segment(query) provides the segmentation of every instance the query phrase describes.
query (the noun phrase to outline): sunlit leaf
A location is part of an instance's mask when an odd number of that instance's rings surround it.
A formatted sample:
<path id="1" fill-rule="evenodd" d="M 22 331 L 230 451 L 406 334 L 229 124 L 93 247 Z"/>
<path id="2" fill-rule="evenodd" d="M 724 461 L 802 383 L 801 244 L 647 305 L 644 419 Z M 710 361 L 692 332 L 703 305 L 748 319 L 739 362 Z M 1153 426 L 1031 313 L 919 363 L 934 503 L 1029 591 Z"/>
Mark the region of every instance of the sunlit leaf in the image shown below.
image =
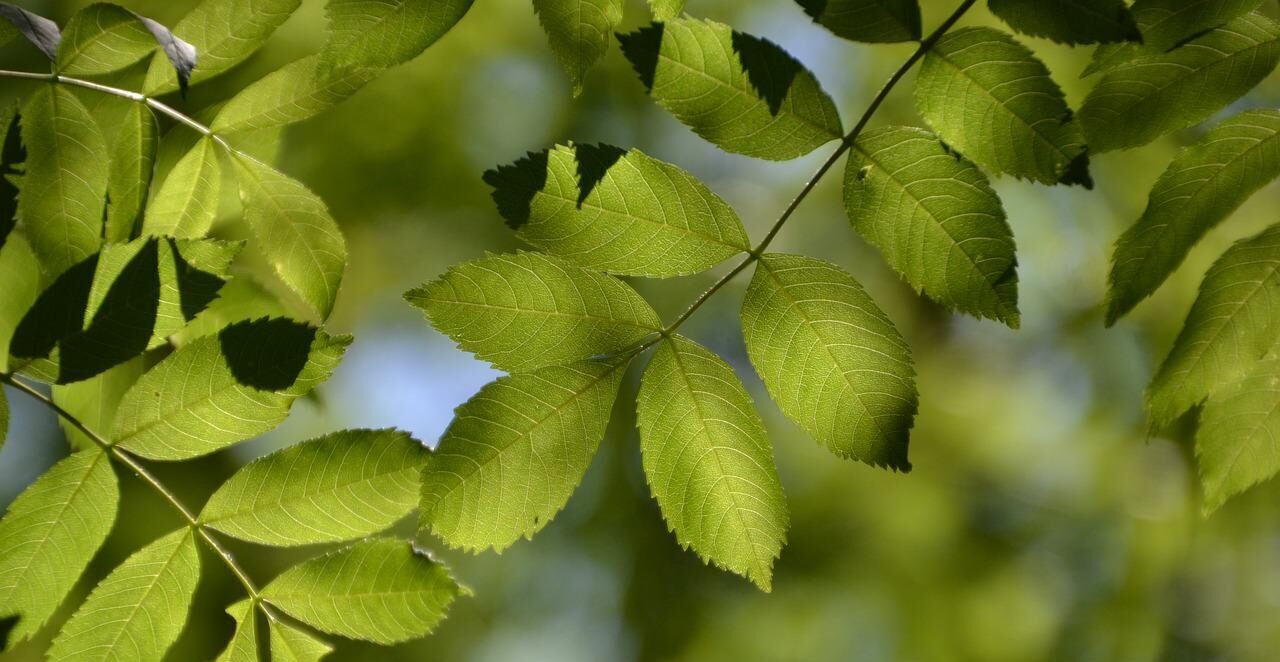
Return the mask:
<path id="1" fill-rule="evenodd" d="M 1033 36 L 1047 38 L 1060 43 L 1073 44 L 1085 44 L 1141 41 L 1143 36 L 1125 0 L 987 0 L 990 10 L 1016 31 Z"/>
<path id="2" fill-rule="evenodd" d="M 202 237 L 207 234 L 216 219 L 221 191 L 222 177 L 217 153 L 220 148 L 211 137 L 202 137 L 178 162 L 163 180 L 147 206 L 142 226 L 142 234 L 156 236 L 164 235 L 182 238 Z"/>
<path id="3" fill-rule="evenodd" d="M 796 0 L 809 16 L 835 34 L 846 39 L 861 42 L 880 43 L 918 40 L 921 36 L 921 21 L 920 10 L 917 0 Z"/>
<path id="4" fill-rule="evenodd" d="M 113 367 L 91 378 L 70 384 L 52 386 L 52 399 L 61 407 L 94 432 L 104 436 L 111 430 L 120 400 L 144 372 L 145 364 L 143 357 L 138 357 Z M 64 419 L 60 419 L 59 423 L 73 451 L 94 448 L 94 442 L 82 432 Z"/>
<path id="5" fill-rule="evenodd" d="M 417 506 L 421 468 L 428 451 L 406 433 L 393 430 L 350 430 L 338 432 L 277 451 L 244 466 L 213 494 L 199 518 L 210 527 L 237 538 L 263 544 L 288 546 L 349 540 L 379 532 L 403 518 Z"/>
<path id="6" fill-rule="evenodd" d="M 470 10 L 473 0 L 328 0 L 325 10 L 329 20 L 329 39 L 322 52 L 320 69 L 324 71 L 345 68 L 386 68 L 406 62 L 417 56 L 447 33 Z"/>
<path id="7" fill-rule="evenodd" d="M 603 436 L 626 363 L 594 361 L 502 377 L 484 387 L 459 409 L 436 450 L 430 455 L 423 472 L 420 523 L 452 546 L 476 551 L 491 547 L 499 551 L 541 529 L 564 505 L 579 483 Z"/>
<path id="8" fill-rule="evenodd" d="M 1256 191 L 1280 175 L 1280 110 L 1254 110 L 1236 115 L 1207 133 L 1199 143 L 1180 152 L 1153 186 L 1147 207 L 1139 221 L 1124 233 L 1117 242 L 1112 262 L 1107 321 L 1113 323 L 1156 290 L 1183 261 L 1188 253 L 1204 234 L 1230 215 Z"/>
<path id="9" fill-rule="evenodd" d="M 667 21 L 678 17 L 682 13 L 686 0 L 647 0 L 653 17 L 655 21 Z"/>
<path id="10" fill-rule="evenodd" d="M 0 290 L 0 370 L 10 371 L 10 342 L 21 320 L 37 299 L 42 289 L 40 265 L 30 246 L 23 235 L 14 232 L 0 249 Z"/>
<path id="11" fill-rule="evenodd" d="M 512 164 L 485 173 L 484 180 L 494 188 L 493 197 L 502 216 L 523 240 L 584 267 L 628 275 L 665 277 L 700 272 L 736 254 L 749 250 L 749 240 L 736 213 L 696 178 L 677 167 L 652 158 L 634 149 L 627 152 L 611 146 L 568 145 L 533 154 Z"/>
<path id="12" fill-rule="evenodd" d="M 1280 61 L 1280 24 L 1257 13 L 1237 18 L 1224 26 L 1209 31 L 1170 51 L 1144 55 L 1108 70 L 1087 97 L 1078 114 L 1091 150 L 1097 152 L 1141 146 L 1168 132 L 1194 125 L 1207 119 L 1250 90 L 1273 70 Z"/>
<path id="13" fill-rule="evenodd" d="M 181 85 L 185 86 L 197 59 L 195 48 L 177 37 L 162 24 L 113 4 L 95 3 L 82 9 L 74 15 L 64 31 L 58 49 L 56 66 L 62 74 L 81 75 L 105 74 L 121 70 L 140 61 L 159 47 L 175 70 Z"/>
<path id="14" fill-rule="evenodd" d="M 460 347 L 507 371 L 524 371 L 548 365 L 569 363 L 623 350 L 661 329 L 661 322 L 647 302 L 630 286 L 610 276 L 580 268 L 554 257 L 525 252 L 506 255 L 495 255 L 455 266 L 442 277 L 406 294 L 408 302 L 422 310 L 435 327 L 459 343 Z"/>
<path id="15" fill-rule="evenodd" d="M 124 242 L 132 238 L 135 230 L 141 226 L 140 218 L 149 194 L 157 145 L 157 129 L 155 119 L 151 111 L 145 104 L 131 102 L 126 110 L 123 121 L 119 124 L 110 148 L 110 162 L 107 187 L 108 204 L 105 237 L 108 242 Z"/>
<path id="16" fill-rule="evenodd" d="M 262 596 L 271 604 L 311 626 L 328 633 L 385 644 L 390 644 L 425 636 L 441 621 L 455 598 L 467 592 L 453 580 L 446 568 L 415 548 L 407 541 L 388 539 L 371 539 L 302 563 L 285 571 L 262 590 Z"/>
<path id="17" fill-rule="evenodd" d="M 1201 414 L 1196 439 L 1196 451 L 1204 497 L 1203 507 L 1206 513 L 1215 510 L 1232 497 L 1263 481 L 1274 477 L 1280 469 L 1280 408 L 1276 405 L 1278 396 L 1277 385 L 1280 381 L 1280 359 L 1273 355 L 1253 362 L 1245 378 L 1233 387 L 1209 398 Z"/>
<path id="18" fill-rule="evenodd" d="M 218 662 L 258 662 L 258 610 L 246 599 L 245 601 L 229 606 L 226 611 L 236 619 L 236 629 L 228 645 L 215 661 Z"/>
<path id="19" fill-rule="evenodd" d="M 332 308 L 345 270 L 347 254 L 344 238 L 322 200 L 300 183 L 258 161 L 238 156 L 234 159 L 247 221 L 258 241 L 256 245 L 262 250 L 280 278 L 323 318 L 327 318 Z"/>
<path id="20" fill-rule="evenodd" d="M 582 91 L 586 73 L 607 51 L 611 35 L 622 19 L 624 0 L 532 0 L 539 21 L 547 35 L 552 49 L 563 68 L 570 78 L 575 96 Z"/>
<path id="21" fill-rule="evenodd" d="M 925 57 L 918 76 L 915 94 L 917 109 L 941 139 L 980 166 L 997 174 L 1009 174 L 1047 184 L 1057 184 L 1084 150 L 1084 141 L 1060 90 L 1041 61 L 1033 53 L 1006 33 L 990 28 L 973 27 L 955 30 L 938 41 Z"/>
<path id="22" fill-rule="evenodd" d="M 1166 424 L 1213 394 L 1242 379 L 1275 344 L 1280 335 L 1280 226 L 1274 226 L 1254 237 L 1235 244 L 1216 261 L 1206 275 L 1182 330 L 1152 383 L 1147 396 L 1152 419 L 1159 425 Z"/>
<path id="23" fill-rule="evenodd" d="M 803 65 L 772 42 L 735 31 L 723 23 L 683 18 L 647 26 L 636 32 L 618 36 L 625 54 L 652 97 L 662 106 L 699 135 L 728 152 L 774 160 L 787 160 L 801 156 L 843 135 L 841 120 L 832 100 Z"/>
<path id="24" fill-rule="evenodd" d="M 96 448 L 73 454 L 55 464 L 12 502 L 0 523 L 0 615 L 19 615 L 20 619 L 9 634 L 10 643 L 20 641 L 34 635 L 48 619 L 72 588 L 105 539 L 115 520 L 120 491 L 106 454 Z"/>
<path id="25" fill-rule="evenodd" d="M 916 128 L 887 128 L 863 134 L 854 145 L 847 162 L 844 187 L 845 206 L 852 226 L 869 242 L 880 249 L 888 261 L 911 285 L 948 306 L 979 317 L 995 319 L 1017 328 L 1019 322 L 1015 244 L 1000 201 L 982 173 L 962 157 L 950 152 L 932 133 Z"/>
<path id="26" fill-rule="evenodd" d="M 644 374 L 637 402 L 637 416 L 645 476 L 666 520 L 681 545 L 691 548 L 704 559 L 750 579 L 765 591 L 771 589 L 772 565 L 783 547 L 788 520 L 785 501 L 774 465 L 772 448 L 750 398 L 730 366 L 713 353 L 687 339 L 677 337 L 661 342 Z"/>
<path id="27" fill-rule="evenodd" d="M 377 76 L 377 70 L 370 68 L 347 68 L 327 73 L 321 72 L 319 56 L 312 55 L 293 62 L 265 76 L 242 90 L 221 108 L 211 125 L 211 129 L 219 134 L 289 125 L 312 117 L 348 98 Z M 424 6 L 431 3 L 407 2 L 416 6 Z"/>
<path id="28" fill-rule="evenodd" d="M 351 340 L 349 336 L 333 336 L 290 320 L 275 319 L 233 324 L 216 335 L 202 337 L 176 351 L 144 375 L 121 400 L 110 438 L 124 449 L 147 458 L 159 460 L 181 460 L 204 455 L 268 431 L 285 419 L 293 402 L 329 377 Z"/>
<path id="29" fill-rule="evenodd" d="M 31 245 L 44 268 L 54 277 L 97 252 L 102 237 L 103 211 L 108 171 L 108 154 L 104 139 L 93 118 L 80 100 L 64 86 L 48 85 L 36 90 L 22 110 L 22 137 L 28 153 L 23 188 L 19 196 L 19 216 L 24 219 Z"/>
<path id="30" fill-rule="evenodd" d="M 332 646 L 302 630 L 287 624 L 279 620 L 274 620 L 269 622 L 269 635 L 271 658 L 271 662 L 316 662 L 332 651 Z"/>
<path id="31" fill-rule="evenodd" d="M 742 321 L 747 353 L 774 401 L 789 418 L 839 456 L 904 471 L 911 469 L 907 457 L 908 438 L 918 403 L 910 350 L 892 323 L 853 278 L 834 265 L 808 257 L 768 253 L 760 258 L 742 306 Z"/>

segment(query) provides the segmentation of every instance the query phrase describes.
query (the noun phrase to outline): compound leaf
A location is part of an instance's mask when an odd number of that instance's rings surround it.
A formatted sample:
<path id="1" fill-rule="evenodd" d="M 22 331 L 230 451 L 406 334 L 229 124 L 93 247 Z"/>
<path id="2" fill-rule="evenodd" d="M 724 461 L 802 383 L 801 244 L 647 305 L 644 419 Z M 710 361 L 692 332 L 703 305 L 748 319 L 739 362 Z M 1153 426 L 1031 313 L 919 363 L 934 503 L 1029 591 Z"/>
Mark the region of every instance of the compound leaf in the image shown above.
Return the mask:
<path id="1" fill-rule="evenodd" d="M 1280 381 L 1280 359 L 1273 354 L 1260 361 L 1255 361 L 1244 379 L 1228 390 L 1210 397 L 1201 413 L 1196 441 L 1196 451 L 1204 497 L 1203 511 L 1211 513 L 1232 497 L 1265 480 L 1272 478 L 1280 469 L 1280 446 L 1276 445 L 1280 434 L 1280 409 L 1277 405 L 1277 385 Z"/>
<path id="2" fill-rule="evenodd" d="M 784 543 L 787 520 L 786 504 L 765 430 L 747 393 L 730 366 L 712 352 L 687 339 L 677 337 L 661 342 L 644 374 L 636 405 L 645 475 L 664 516 L 682 546 L 691 547 L 703 558 L 751 580 L 765 591 L 771 590 L 772 565 Z"/>
<path id="3" fill-rule="evenodd" d="M 533 0 L 533 5 L 539 21 L 547 35 L 553 52 L 570 78 L 575 97 L 582 91 L 586 73 L 607 51 L 610 35 L 622 20 L 624 0 Z"/>
<path id="4" fill-rule="evenodd" d="M 977 164 L 997 174 L 1009 174 L 1047 184 L 1058 183 L 1084 151 L 1084 141 L 1061 91 L 1042 62 L 1029 50 L 1006 33 L 991 28 L 971 27 L 956 30 L 941 38 L 925 57 L 918 75 L 915 96 L 918 110 L 939 137 Z"/>
<path id="5" fill-rule="evenodd" d="M 144 372 L 144 357 L 137 357 L 109 369 L 91 378 L 69 384 L 52 386 L 52 400 L 90 429 L 103 435 L 111 429 L 120 400 Z M 82 450 L 94 448 L 94 441 L 66 420 L 60 419 L 59 424 L 73 450 Z"/>
<path id="6" fill-rule="evenodd" d="M 822 25 L 840 37 L 858 42 L 887 43 L 918 40 L 921 36 L 921 15 L 917 0 L 796 0 L 806 13 L 817 23 Z"/>
<path id="7" fill-rule="evenodd" d="M 263 599 L 303 622 L 324 632 L 384 644 L 391 644 L 425 636 L 443 619 L 455 598 L 467 592 L 453 580 L 446 568 L 412 546 L 408 541 L 382 538 L 362 541 L 341 550 L 303 562 L 285 571 L 262 590 Z"/>
<path id="8" fill-rule="evenodd" d="M 987 0 L 990 10 L 1016 31 L 1032 36 L 1048 38 L 1056 42 L 1074 45 L 1142 41 L 1143 36 L 1133 15 L 1124 0 Z"/>
<path id="9" fill-rule="evenodd" d="M 289 625 L 279 620 L 269 621 L 269 637 L 271 657 L 272 662 L 316 662 L 332 651 L 332 646 L 302 630 Z"/>
<path id="10" fill-rule="evenodd" d="M 1258 13 L 1238 18 L 1219 28 L 1213 29 L 1170 51 L 1147 54 L 1109 69 L 1086 98 L 1079 114 L 1091 151 L 1098 152 L 1142 146 L 1168 132 L 1194 125 L 1210 117 L 1246 93 L 1271 72 L 1280 60 L 1280 24 Z"/>
<path id="11" fill-rule="evenodd" d="M 470 10 L 473 0 L 330 0 L 325 7 L 329 22 L 329 39 L 321 55 L 320 71 L 350 68 L 387 68 L 411 60 L 446 34 Z"/>
<path id="12" fill-rule="evenodd" d="M 193 84 L 207 80 L 235 66 L 256 51 L 266 40 L 301 4 L 301 0 L 203 0 L 174 26 L 173 33 L 180 36 L 194 48 L 199 55 L 199 64 L 191 73 L 190 80 Z M 143 92 L 149 96 L 172 92 L 183 87 L 169 59 L 154 56 L 143 85 Z"/>
<path id="13" fill-rule="evenodd" d="M 510 255 L 496 255 L 454 266 L 443 277 L 405 294 L 409 303 L 421 309 L 435 327 L 457 342 L 460 347 L 506 371 L 518 372 L 555 364 L 570 363 L 623 350 L 661 329 L 661 322 L 655 312 L 635 290 L 618 279 L 569 264 L 560 259 L 536 253 L 524 252 Z"/>
<path id="14" fill-rule="evenodd" d="M 258 625 L 257 610 L 249 601 L 245 600 L 230 606 L 226 611 L 237 621 L 236 629 L 227 647 L 217 658 L 215 662 L 258 662 Z"/>
<path id="15" fill-rule="evenodd" d="M 1110 325 L 1156 290 L 1183 261 L 1190 250 L 1208 231 L 1228 216 L 1260 188 L 1280 175 L 1280 110 L 1255 110 L 1240 113 L 1207 133 L 1199 143 L 1180 152 L 1153 186 L 1147 207 L 1139 221 L 1124 233 L 1117 242 L 1112 262 L 1107 320 Z"/>
<path id="16" fill-rule="evenodd" d="M 141 103 L 130 103 L 125 111 L 110 148 L 110 160 L 107 184 L 108 203 L 105 236 L 106 242 L 125 242 L 132 238 L 135 231 L 140 225 L 139 221 L 149 193 L 157 145 L 157 126 L 150 108 Z"/>
<path id="17" fill-rule="evenodd" d="M 247 221 L 264 253 L 281 279 L 324 319 L 329 315 L 345 270 L 347 254 L 345 240 L 322 200 L 300 183 L 258 161 L 237 155 L 234 159 Z"/>
<path id="18" fill-rule="evenodd" d="M 405 432 L 393 430 L 346 430 L 291 446 L 256 460 L 244 466 L 214 493 L 199 519 L 212 528 L 232 536 L 260 544 L 286 546 L 344 541 L 372 534 L 392 525 L 416 508 L 419 489 L 418 478 L 428 451 Z"/>
<path id="19" fill-rule="evenodd" d="M 143 235 L 159 236 L 164 235 L 182 238 L 202 237 L 208 233 L 216 220 L 221 191 L 222 177 L 217 155 L 218 145 L 212 138 L 207 136 L 200 139 L 177 163 L 169 172 L 148 204 L 142 226 Z"/>
<path id="20" fill-rule="evenodd" d="M 270 430 L 285 419 L 293 402 L 329 377 L 351 340 L 349 336 L 332 336 L 303 324 L 279 318 L 233 324 L 215 335 L 202 337 L 180 348 L 144 375 L 123 397 L 110 436 L 121 447 L 137 455 L 156 460 L 182 460 L 204 455 Z"/>
<path id="21" fill-rule="evenodd" d="M 284 126 L 308 119 L 347 99 L 376 77 L 378 70 L 365 67 L 344 69 L 326 73 L 321 72 L 319 56 L 312 55 L 293 62 L 271 73 L 243 89 L 221 108 L 211 125 L 212 131 L 222 134 Z M 432 3 L 408 2 L 411 6 L 426 6 Z"/>
<path id="22" fill-rule="evenodd" d="M 66 624 L 55 639 L 49 653 L 49 659 L 55 662 L 63 660 L 87 661 L 98 660 L 159 660 L 178 637 L 185 623 L 200 574 L 199 556 L 193 529 L 183 528 L 159 539 L 132 555 L 95 587 L 85 602 Z"/>
<path id="23" fill-rule="evenodd" d="M 1280 224 L 1235 245 L 1218 259 L 1206 274 L 1198 296 L 1174 345 L 1154 379 L 1148 393 L 1148 404 L 1153 420 L 1160 425 L 1166 424 L 1210 396 L 1241 380 L 1274 345 L 1280 334 Z"/>
<path id="24" fill-rule="evenodd" d="M 619 37 L 623 52 L 654 99 L 697 134 L 729 152 L 773 160 L 789 160 L 806 154 L 843 135 L 843 128 L 834 103 L 807 69 L 774 43 L 736 31 L 718 22 L 682 18 L 652 25 Z"/>
<path id="25" fill-rule="evenodd" d="M 1161 53 L 1177 46 L 1188 39 L 1250 12 L 1260 4 L 1260 0 L 1138 0 L 1132 6 L 1131 13 L 1143 37 L 1142 43 L 1104 44 L 1095 49 L 1091 62 L 1082 75 L 1087 76 L 1104 71 L 1145 54 Z"/>
<path id="26" fill-rule="evenodd" d="M 430 529 L 449 545 L 475 551 L 491 547 L 501 552 L 522 536 L 531 537 L 562 508 L 582 478 L 601 440 L 627 361 L 590 361 L 567 366 L 549 366 L 534 372 L 505 376 L 487 385 L 461 407 L 423 469 L 420 526 Z"/>
<path id="27" fill-rule="evenodd" d="M 101 546 L 114 522 L 119 498 L 119 488 L 105 452 L 96 448 L 73 454 L 55 464 L 14 500 L 0 523 L 0 615 L 21 617 L 10 633 L 11 643 L 34 635 L 49 618 L 80 577 L 90 560 Z"/>
<path id="28" fill-rule="evenodd" d="M 95 3 L 76 12 L 66 25 L 59 44 L 56 63 L 59 73 L 74 75 L 93 75 L 115 72 L 138 62 L 156 49 L 157 43 L 135 14 L 117 5 L 104 3 Z"/>
<path id="29" fill-rule="evenodd" d="M 51 84 L 36 90 L 22 111 L 22 138 L 27 150 L 26 171 L 19 199 L 19 216 L 24 220 L 31 246 L 50 276 L 57 276 L 97 251 L 101 240 L 104 202 L 109 165 L 105 140 L 88 110 L 72 92 L 62 86 Z"/>
<path id="30" fill-rule="evenodd" d="M 962 157 L 948 151 L 935 136 L 919 128 L 892 127 L 865 133 L 855 143 L 846 164 L 844 199 L 850 222 L 860 235 L 881 250 L 890 264 L 914 287 L 952 308 L 980 317 L 987 317 L 1017 327 L 1019 323 L 1015 244 L 1000 201 L 983 174 Z"/>
<path id="31" fill-rule="evenodd" d="M 0 281 L 4 286 L 0 288 L 0 370 L 11 371 L 10 354 L 11 340 L 24 316 L 37 300 L 41 291 L 41 271 L 39 263 L 23 234 L 14 231 L 0 249 Z"/>
<path id="32" fill-rule="evenodd" d="M 665 277 L 699 272 L 749 248 L 749 240 L 737 215 L 728 205 L 689 173 L 635 150 L 625 151 L 614 147 L 569 144 L 533 154 L 510 165 L 486 172 L 483 179 L 494 188 L 493 197 L 502 216 L 522 240 L 583 267 L 628 275 Z"/>
<path id="33" fill-rule="evenodd" d="M 760 259 L 743 303 L 742 322 L 748 355 L 769 392 L 784 414 L 839 456 L 905 471 L 911 469 L 907 456 L 908 438 L 918 403 L 910 350 L 892 323 L 854 279 L 834 265 L 808 257 L 768 253 Z"/>

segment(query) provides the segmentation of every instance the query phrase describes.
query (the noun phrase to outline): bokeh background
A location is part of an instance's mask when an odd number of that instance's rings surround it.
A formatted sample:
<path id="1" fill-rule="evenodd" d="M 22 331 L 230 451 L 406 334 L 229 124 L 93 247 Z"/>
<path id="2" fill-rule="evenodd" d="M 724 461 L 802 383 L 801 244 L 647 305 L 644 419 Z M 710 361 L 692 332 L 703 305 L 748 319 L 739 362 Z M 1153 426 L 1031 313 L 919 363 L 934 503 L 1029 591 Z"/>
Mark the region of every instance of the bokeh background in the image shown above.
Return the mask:
<path id="1" fill-rule="evenodd" d="M 838 171 L 821 184 L 773 245 L 776 250 L 811 254 L 840 264 L 862 281 L 909 339 L 918 368 L 921 408 L 911 442 L 912 473 L 894 474 L 834 458 L 787 421 L 768 400 L 745 357 L 736 314 L 746 278 L 729 286 L 683 328 L 725 356 L 747 383 L 769 428 L 792 518 L 771 594 L 703 565 L 668 533 L 642 476 L 632 407 L 638 373 L 634 366 L 596 459 L 566 510 L 537 537 L 500 555 L 454 552 L 428 536 L 419 538 L 473 590 L 430 638 L 388 649 L 340 640 L 334 660 L 689 660 L 1022 661 L 1280 660 L 1280 482 L 1263 485 L 1204 519 L 1191 447 L 1193 421 L 1171 432 L 1149 433 L 1143 414 L 1143 389 L 1177 332 L 1207 265 L 1232 242 L 1280 220 L 1280 188 L 1271 185 L 1208 237 L 1160 292 L 1115 328 L 1103 329 L 1100 312 L 1111 245 L 1144 208 L 1146 192 L 1176 151 L 1204 130 L 1192 128 L 1139 150 L 1095 158 L 1096 191 L 996 180 L 1018 243 L 1023 330 L 956 317 L 913 293 L 850 228 L 841 207 Z M 352 261 L 331 326 L 358 338 L 318 401 L 300 403 L 289 421 L 268 436 L 199 461 L 156 469 L 197 506 L 237 465 L 272 449 L 341 427 L 401 427 L 433 446 L 457 405 L 497 374 L 431 329 L 400 295 L 462 260 L 519 247 L 498 217 L 479 175 L 486 169 L 567 139 L 637 148 L 690 170 L 735 207 L 757 241 L 831 148 L 783 165 L 723 154 L 653 104 L 614 45 L 575 100 L 526 0 L 478 0 L 462 24 L 419 59 L 384 76 L 343 105 L 282 135 L 278 163 L 325 198 L 348 237 Z M 812 23 L 792 0 L 688 0 L 687 10 L 777 41 L 815 72 L 850 124 L 913 46 L 844 43 Z M 14 393 L 11 437 L 0 457 L 0 504 L 5 504 L 67 450 L 53 416 Z M 304 0 L 303 7 L 248 64 L 191 93 L 188 109 L 216 102 L 264 74 L 321 46 L 325 26 L 321 0 Z M 168 660 L 212 659 L 230 635 L 234 622 L 220 610 L 240 597 L 234 580 L 210 556 L 188 628 Z M 170 511 L 135 480 L 123 478 L 123 509 L 106 547 L 81 584 L 81 593 L 134 549 L 179 524 Z M 1079 79 L 1090 52 L 1022 38 L 1036 49 L 1077 107 L 1092 81 Z M 669 320 L 727 267 L 700 276 L 634 283 Z M 267 579 L 300 556 L 235 544 L 236 553 L 258 578 Z M 917 124 L 908 76 L 872 124 Z M 194 3 L 190 0 L 130 0 L 128 7 L 172 25 Z M 1274 76 L 1232 110 L 1280 104 L 1280 79 Z M 0 52 L 4 68 L 42 68 L 31 50 L 12 45 Z M 56 625 L 40 639 L 0 653 L 1 660 L 38 660 Z M 82 3 L 58 1 L 19 3 L 62 22 Z M 950 0 L 924 0 L 926 31 L 953 9 Z M 643 1 L 629 0 L 624 29 L 648 21 Z M 961 24 L 995 23 L 981 2 Z M 0 96 L 21 96 L 26 84 L 4 79 Z"/>

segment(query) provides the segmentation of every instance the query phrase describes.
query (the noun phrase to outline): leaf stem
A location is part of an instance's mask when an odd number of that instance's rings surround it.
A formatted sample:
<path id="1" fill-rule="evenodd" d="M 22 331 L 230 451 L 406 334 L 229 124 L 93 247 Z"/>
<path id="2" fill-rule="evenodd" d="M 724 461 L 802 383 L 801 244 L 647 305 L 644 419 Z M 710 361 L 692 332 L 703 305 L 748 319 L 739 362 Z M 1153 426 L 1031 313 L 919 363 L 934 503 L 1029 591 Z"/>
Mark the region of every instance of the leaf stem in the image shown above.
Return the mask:
<path id="1" fill-rule="evenodd" d="M 223 544 L 181 501 L 174 493 L 170 490 L 136 458 L 99 435 L 76 417 L 37 389 L 7 373 L 0 372 L 0 383 L 8 385 L 45 405 L 79 431 L 84 434 L 112 458 L 129 469 L 162 496 L 224 563 L 244 587 L 252 603 L 259 606 L 270 620 L 277 621 L 277 616 L 262 599 L 256 585 L 246 572 L 236 561 L 233 555 Z"/>
<path id="2" fill-rule="evenodd" d="M 921 41 L 918 47 L 890 77 L 878 92 L 852 129 L 844 137 L 837 148 L 811 177 L 778 218 L 760 243 L 748 253 L 746 258 L 702 293 L 682 314 L 660 331 L 658 336 L 644 343 L 628 354 L 636 354 L 669 337 L 717 292 L 748 267 L 759 259 L 794 213 L 819 182 L 854 144 L 874 115 L 897 85 L 913 67 L 960 19 L 977 1 L 964 0 L 952 14 L 930 34 Z"/>
<path id="3" fill-rule="evenodd" d="M 0 77 L 6 77 L 36 80 L 69 85 L 120 97 L 138 103 L 142 103 L 150 108 L 211 139 L 230 153 L 240 157 L 257 160 L 232 146 L 226 139 L 212 131 L 210 127 L 154 98 L 138 92 L 110 86 L 82 79 L 65 76 L 54 73 L 46 73 L 6 70 L 0 69 Z"/>

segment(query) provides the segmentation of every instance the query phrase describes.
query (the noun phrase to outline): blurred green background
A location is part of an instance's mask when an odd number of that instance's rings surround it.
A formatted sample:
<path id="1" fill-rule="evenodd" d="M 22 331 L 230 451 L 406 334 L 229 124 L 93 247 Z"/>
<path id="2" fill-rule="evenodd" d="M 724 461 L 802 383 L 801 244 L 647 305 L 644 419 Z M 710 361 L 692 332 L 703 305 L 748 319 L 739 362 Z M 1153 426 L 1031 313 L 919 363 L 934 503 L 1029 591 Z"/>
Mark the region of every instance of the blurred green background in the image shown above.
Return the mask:
<path id="1" fill-rule="evenodd" d="M 729 286 L 683 328 L 732 362 L 752 391 L 770 430 L 791 513 L 789 542 L 777 564 L 772 595 L 702 564 L 668 533 L 641 474 L 633 412 L 636 368 L 622 390 L 607 439 L 568 508 L 536 538 L 501 554 L 461 554 L 426 536 L 418 539 L 474 590 L 431 637 L 390 649 L 339 641 L 334 660 L 854 660 L 859 661 L 1280 660 L 1280 482 L 1271 482 L 1231 502 L 1210 519 L 1202 518 L 1188 425 L 1178 435 L 1149 434 L 1141 400 L 1147 381 L 1175 337 L 1207 265 L 1232 242 L 1279 220 L 1280 187 L 1268 187 L 1207 238 L 1159 293 L 1114 329 L 1104 330 L 1100 315 L 1111 244 L 1144 208 L 1147 191 L 1175 152 L 1204 130 L 1193 128 L 1142 149 L 1094 159 L 1095 192 L 996 180 L 1018 243 L 1023 330 L 953 316 L 913 293 L 850 228 L 841 207 L 838 171 L 820 185 L 773 247 L 824 258 L 851 270 L 892 317 L 914 347 L 922 404 L 911 443 L 912 473 L 895 474 L 836 459 L 786 421 L 768 400 L 745 358 L 736 315 L 746 277 Z M 575 100 L 526 0 L 478 0 L 460 26 L 411 64 L 392 71 L 337 109 L 285 132 L 279 163 L 325 198 L 348 237 L 351 263 L 331 326 L 358 338 L 318 403 L 302 403 L 285 425 L 264 438 L 196 462 L 156 467 L 188 502 L 198 505 L 236 467 L 268 450 L 341 427 L 401 427 L 433 446 L 457 405 L 497 374 L 434 332 L 400 295 L 459 261 L 519 247 L 499 218 L 479 177 L 485 169 L 566 140 L 633 146 L 692 171 L 735 207 L 757 241 L 831 148 L 783 165 L 720 153 L 652 103 L 614 45 Z M 808 65 L 835 99 L 848 126 L 913 46 L 856 46 L 814 26 L 792 0 L 688 0 L 687 11 L 775 40 Z M 14 393 L 11 439 L 0 456 L 0 504 L 5 504 L 67 450 L 52 415 Z M 303 7 L 247 65 L 191 93 L 186 109 L 215 103 L 270 70 L 320 48 L 324 27 L 322 0 L 304 0 Z M 240 597 L 231 576 L 209 555 L 190 624 L 168 660 L 212 659 L 232 633 L 233 621 L 220 610 Z M 125 477 L 121 517 L 80 591 L 142 544 L 179 525 L 170 510 L 135 480 Z M 1078 78 L 1090 52 L 1022 38 L 1036 49 L 1077 107 L 1092 81 Z M 706 275 L 635 284 L 669 320 L 727 267 Z M 262 580 L 300 556 L 235 544 L 236 555 Z M 908 76 L 872 124 L 917 124 Z M 171 25 L 194 3 L 189 0 L 127 0 L 124 5 Z M 1280 105 L 1280 83 L 1275 76 L 1232 109 Z M 4 68 L 44 68 L 32 50 L 18 45 L 0 51 Z M 2 661 L 38 659 L 56 625 L 40 639 L 0 653 Z M 20 3 L 62 22 L 83 2 Z M 924 0 L 926 31 L 953 9 L 952 1 Z M 648 21 L 643 1 L 629 0 L 624 29 Z M 995 22 L 981 2 L 961 25 Z M 27 84 L 5 80 L 0 95 L 21 96 Z"/>

